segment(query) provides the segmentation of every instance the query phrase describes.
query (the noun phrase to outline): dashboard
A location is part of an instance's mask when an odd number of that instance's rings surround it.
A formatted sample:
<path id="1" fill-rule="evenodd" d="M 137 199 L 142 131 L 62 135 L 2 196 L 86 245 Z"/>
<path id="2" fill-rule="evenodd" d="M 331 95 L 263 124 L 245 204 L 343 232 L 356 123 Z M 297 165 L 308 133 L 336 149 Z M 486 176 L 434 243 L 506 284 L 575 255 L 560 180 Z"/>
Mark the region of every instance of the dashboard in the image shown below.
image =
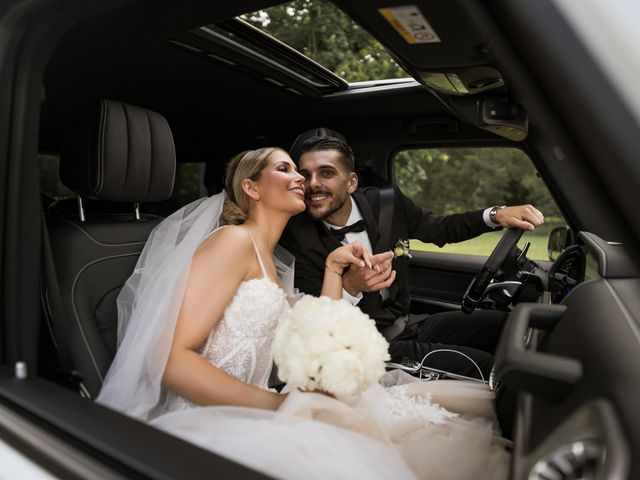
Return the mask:
<path id="1" fill-rule="evenodd" d="M 551 299 L 552 303 L 559 303 L 579 284 L 585 281 L 593 280 L 601 278 L 598 272 L 598 261 L 591 248 L 583 244 L 581 245 L 572 245 L 563 250 L 548 271 L 548 290 L 551 294 Z"/>
<path id="2" fill-rule="evenodd" d="M 532 271 L 546 286 L 542 295 L 534 302 L 517 302 L 511 313 L 496 355 L 494 388 L 499 406 L 511 396 L 514 400 L 513 414 L 514 468 L 511 478 L 545 479 L 554 478 L 626 478 L 632 459 L 631 453 L 640 445 L 640 420 L 637 414 L 637 401 L 640 391 L 632 386 L 640 385 L 640 317 L 640 272 L 619 242 L 606 241 L 589 232 L 579 232 L 576 243 L 564 249 L 547 271 L 537 268 Z"/>
<path id="3" fill-rule="evenodd" d="M 550 299 L 546 303 L 559 304 L 577 286 L 582 283 L 603 278 L 602 272 L 607 266 L 606 251 L 612 248 L 618 248 L 622 246 L 615 242 L 607 242 L 592 234 L 581 232 L 578 236 L 577 243 L 566 247 L 546 270 L 536 263 L 527 259 L 517 261 L 517 265 L 513 265 L 512 272 L 517 270 L 512 279 L 520 282 L 524 285 L 511 300 L 514 305 L 523 301 L 538 301 L 542 300 L 543 293 L 548 293 Z M 525 286 L 536 286 L 527 292 Z"/>

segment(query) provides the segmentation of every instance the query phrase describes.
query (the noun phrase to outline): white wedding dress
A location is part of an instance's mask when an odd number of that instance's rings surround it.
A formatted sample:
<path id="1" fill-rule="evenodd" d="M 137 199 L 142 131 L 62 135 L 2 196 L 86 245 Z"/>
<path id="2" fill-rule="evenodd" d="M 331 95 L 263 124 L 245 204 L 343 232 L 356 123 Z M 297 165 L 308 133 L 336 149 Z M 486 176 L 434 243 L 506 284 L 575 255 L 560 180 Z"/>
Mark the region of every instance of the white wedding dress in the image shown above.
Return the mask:
<path id="1" fill-rule="evenodd" d="M 419 382 L 401 371 L 386 373 L 381 383 L 348 404 L 318 393 L 291 392 L 277 412 L 239 407 L 202 407 L 170 392 L 160 411 L 156 410 L 149 424 L 270 476 L 287 479 L 440 479 L 475 478 L 498 479 L 507 477 L 509 456 L 505 449 L 506 442 L 495 433 L 492 412 L 492 393 L 482 385 L 457 381 Z M 283 310 L 289 308 L 284 291 L 267 277 L 262 259 L 255 249 L 264 277 L 243 282 L 200 352 L 208 362 L 244 382 L 266 390 L 272 366 L 271 346 L 277 322 Z"/>
<path id="2" fill-rule="evenodd" d="M 488 388 L 476 383 L 455 381 L 419 382 L 400 371 L 388 372 L 376 385 L 348 403 L 317 393 L 291 392 L 277 412 L 228 406 L 199 406 L 165 389 L 162 380 L 171 347 L 193 254 L 204 239 L 219 227 L 225 196 L 221 193 L 191 203 L 165 219 L 152 232 L 132 274 L 118 296 L 118 342 L 116 355 L 106 376 L 97 402 L 256 470 L 277 478 L 288 479 L 492 479 L 506 478 L 510 456 L 505 449 L 506 442 L 494 431 L 492 395 Z M 286 252 L 275 250 L 274 260 L 284 291 L 267 277 L 262 260 L 256 251 L 264 276 L 243 282 L 200 352 L 204 359 L 242 381 L 267 390 L 272 363 L 271 346 L 279 316 L 288 306 L 287 297 L 294 297 L 293 278 L 293 258 Z"/>

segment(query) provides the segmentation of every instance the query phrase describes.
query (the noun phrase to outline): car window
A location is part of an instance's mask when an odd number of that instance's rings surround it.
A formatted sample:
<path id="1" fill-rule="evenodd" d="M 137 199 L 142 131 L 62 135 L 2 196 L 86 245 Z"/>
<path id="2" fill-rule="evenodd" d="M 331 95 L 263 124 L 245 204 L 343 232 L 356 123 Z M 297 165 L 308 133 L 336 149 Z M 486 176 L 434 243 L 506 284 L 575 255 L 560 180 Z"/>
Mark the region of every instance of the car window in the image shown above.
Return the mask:
<path id="1" fill-rule="evenodd" d="M 547 236 L 552 227 L 565 223 L 558 208 L 527 154 L 518 148 L 490 147 L 467 148 L 452 148 L 405 149 L 396 153 L 393 159 L 395 181 L 402 192 L 425 210 L 441 215 L 446 215 L 487 208 L 496 205 L 507 205 L 532 204 L 542 211 L 545 217 L 545 224 L 522 238 L 520 248 L 527 241 L 532 243 L 527 256 L 532 259 L 547 260 Z M 502 235 L 501 231 L 487 233 L 467 241 L 446 245 L 442 248 L 413 239 L 409 242 L 412 249 L 417 250 L 475 255 L 489 255 Z"/>
<path id="2" fill-rule="evenodd" d="M 173 192 L 171 198 L 181 205 L 185 205 L 197 199 L 207 195 L 207 191 L 204 186 L 205 162 L 195 162 L 193 163 L 178 163 L 176 166 L 176 174 Z"/>
<path id="3" fill-rule="evenodd" d="M 199 198 L 208 195 L 204 183 L 205 163 L 177 163 L 176 168 L 174 188 L 170 198 L 180 205 L 184 205 Z M 46 207 L 59 200 L 75 198 L 76 194 L 62 183 L 59 174 L 59 168 L 60 156 L 55 153 L 40 153 L 38 157 L 40 176 L 40 194 Z"/>
<path id="4" fill-rule="evenodd" d="M 38 156 L 38 160 L 40 176 L 40 192 L 42 197 L 49 203 L 53 203 L 54 201 L 66 198 L 75 198 L 75 193 L 65 186 L 60 179 L 59 172 L 59 154 L 41 153 Z"/>

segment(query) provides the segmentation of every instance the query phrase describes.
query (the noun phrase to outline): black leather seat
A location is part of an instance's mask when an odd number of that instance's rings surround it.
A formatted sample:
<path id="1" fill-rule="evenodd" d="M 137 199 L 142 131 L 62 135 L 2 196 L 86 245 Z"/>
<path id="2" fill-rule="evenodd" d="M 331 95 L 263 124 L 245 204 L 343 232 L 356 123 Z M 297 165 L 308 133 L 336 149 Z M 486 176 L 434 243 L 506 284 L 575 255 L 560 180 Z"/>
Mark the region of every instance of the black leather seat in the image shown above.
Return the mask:
<path id="1" fill-rule="evenodd" d="M 112 100 L 102 100 L 95 112 L 82 119 L 68 133 L 62 148 L 60 170 L 63 183 L 82 197 L 88 197 L 106 202 L 125 202 L 130 204 L 129 213 L 123 213 L 120 207 L 113 213 L 85 211 L 85 221 L 78 214 L 50 213 L 46 216 L 52 255 L 56 270 L 62 308 L 49 314 L 64 317 L 49 319 L 58 343 L 66 342 L 75 369 L 80 375 L 89 394 L 96 396 L 115 353 L 117 330 L 116 298 L 122 286 L 131 273 L 151 231 L 163 219 L 155 215 L 134 214 L 134 204 L 166 200 L 171 195 L 175 174 L 175 153 L 171 131 L 165 118 L 158 113 Z"/>

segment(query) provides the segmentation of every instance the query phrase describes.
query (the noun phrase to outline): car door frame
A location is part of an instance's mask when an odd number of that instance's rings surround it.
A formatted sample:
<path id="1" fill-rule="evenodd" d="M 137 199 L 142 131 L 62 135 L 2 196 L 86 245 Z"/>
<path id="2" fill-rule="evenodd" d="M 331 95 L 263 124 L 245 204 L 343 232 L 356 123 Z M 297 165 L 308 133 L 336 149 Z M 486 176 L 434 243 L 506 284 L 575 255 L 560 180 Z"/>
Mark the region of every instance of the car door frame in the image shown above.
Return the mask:
<path id="1" fill-rule="evenodd" d="M 0 168 L 0 209 L 0 299 L 0 437 L 20 455 L 49 472 L 62 478 L 209 478 L 212 471 L 226 477 L 248 479 L 268 478 L 262 474 L 103 407 L 70 391 L 37 377 L 38 334 L 41 317 L 40 303 L 41 249 L 39 182 L 37 159 L 40 105 L 46 95 L 42 88 L 42 79 L 49 56 L 61 34 L 77 19 L 122 2 L 97 2 L 68 11 L 71 5 L 47 0 L 29 2 L 7 1 L 0 8 Z"/>

